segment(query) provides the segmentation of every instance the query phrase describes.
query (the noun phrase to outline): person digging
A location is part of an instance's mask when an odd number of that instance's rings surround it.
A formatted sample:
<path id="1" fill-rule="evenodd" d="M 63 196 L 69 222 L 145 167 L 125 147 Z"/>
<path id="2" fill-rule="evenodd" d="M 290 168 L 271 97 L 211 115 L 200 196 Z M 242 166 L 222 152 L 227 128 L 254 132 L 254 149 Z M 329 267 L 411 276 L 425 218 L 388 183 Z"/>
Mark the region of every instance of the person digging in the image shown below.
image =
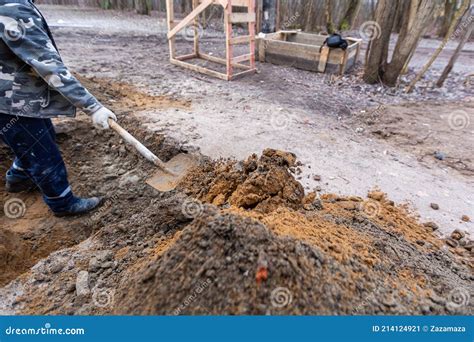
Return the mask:
<path id="1" fill-rule="evenodd" d="M 6 175 L 6 191 L 16 193 L 40 188 L 45 202 L 56 216 L 66 216 L 84 214 L 97 208 L 102 202 L 102 198 L 80 198 L 75 196 L 68 181 L 66 167 L 55 140 L 55 132 L 51 118 L 63 116 L 74 117 L 78 108 L 90 116 L 95 127 L 102 129 L 109 129 L 108 119 L 116 120 L 115 114 L 104 106 L 92 95 L 81 84 L 69 71 L 62 61 L 48 25 L 40 12 L 31 0 L 18 0 L 8 1 L 0 0 L 0 138 L 8 145 L 15 155 L 15 160 Z"/>

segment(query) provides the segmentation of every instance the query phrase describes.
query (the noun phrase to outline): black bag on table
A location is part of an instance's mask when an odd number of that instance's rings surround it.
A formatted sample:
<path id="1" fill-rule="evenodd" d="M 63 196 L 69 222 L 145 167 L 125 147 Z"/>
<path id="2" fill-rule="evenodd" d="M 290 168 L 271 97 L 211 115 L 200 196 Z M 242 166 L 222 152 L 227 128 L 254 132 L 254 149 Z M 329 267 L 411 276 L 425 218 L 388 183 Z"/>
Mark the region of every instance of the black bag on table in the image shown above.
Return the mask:
<path id="1" fill-rule="evenodd" d="M 348 45 L 348 44 L 347 40 L 343 39 L 341 35 L 339 34 L 333 34 L 327 38 L 326 39 L 323 44 L 323 46 L 326 45 L 331 48 L 340 48 L 344 50 L 347 49 Z"/>

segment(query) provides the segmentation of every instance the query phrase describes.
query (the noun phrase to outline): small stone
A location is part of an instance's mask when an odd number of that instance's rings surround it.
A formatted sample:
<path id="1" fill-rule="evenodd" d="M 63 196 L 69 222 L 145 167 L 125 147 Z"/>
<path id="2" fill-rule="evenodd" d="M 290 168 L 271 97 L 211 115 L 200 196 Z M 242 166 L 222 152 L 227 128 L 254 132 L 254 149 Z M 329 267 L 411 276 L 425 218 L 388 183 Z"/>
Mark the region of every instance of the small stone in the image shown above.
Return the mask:
<path id="1" fill-rule="evenodd" d="M 421 308 L 422 313 L 425 315 L 431 313 L 431 307 L 428 305 L 423 305 Z"/>
<path id="2" fill-rule="evenodd" d="M 439 205 L 436 203 L 431 203 L 430 205 L 433 210 L 439 210 Z"/>
<path id="3" fill-rule="evenodd" d="M 101 264 L 101 268 L 105 269 L 112 268 L 113 266 L 113 262 L 109 261 L 108 261 L 106 262 L 105 262 Z"/>
<path id="4" fill-rule="evenodd" d="M 381 191 L 372 191 L 368 193 L 368 198 L 370 198 L 377 201 L 381 201 L 384 198 L 385 194 Z"/>
<path id="5" fill-rule="evenodd" d="M 425 227 L 431 229 L 433 231 L 438 230 L 439 228 L 439 226 L 435 223 L 431 221 L 429 222 L 427 222 L 423 224 Z"/>
<path id="6" fill-rule="evenodd" d="M 96 272 L 100 268 L 100 264 L 97 259 L 96 257 L 92 257 L 89 262 L 89 271 L 92 272 Z"/>
<path id="7" fill-rule="evenodd" d="M 122 176 L 122 178 L 120 182 L 120 186 L 124 186 L 130 184 L 136 184 L 140 181 L 140 177 L 136 175 L 131 175 L 129 176 Z"/>
<path id="8" fill-rule="evenodd" d="M 88 281 L 89 283 L 89 273 L 86 271 L 80 271 L 77 276 L 76 281 L 76 293 L 78 297 L 85 297 L 89 296 L 90 292 L 89 286 Z"/>
<path id="9" fill-rule="evenodd" d="M 109 261 L 110 261 L 114 258 L 114 254 L 113 251 L 109 250 L 99 250 L 101 251 L 97 251 L 95 255 L 98 260 L 102 262 Z"/>
<path id="10" fill-rule="evenodd" d="M 447 157 L 446 156 L 443 152 L 436 151 L 434 154 L 434 157 L 437 159 L 442 161 L 443 160 Z"/>
<path id="11" fill-rule="evenodd" d="M 454 230 L 451 234 L 451 238 L 458 241 L 465 237 L 465 233 L 458 229 Z"/>
<path id="12" fill-rule="evenodd" d="M 466 215 L 462 215 L 461 220 L 464 222 L 469 222 L 471 221 L 469 216 Z"/>
<path id="13" fill-rule="evenodd" d="M 350 210 L 356 210 L 358 208 L 358 204 L 357 202 L 349 201 L 339 201 L 340 205 L 343 209 Z"/>
<path id="14" fill-rule="evenodd" d="M 471 252 L 473 252 L 474 250 L 474 241 L 468 241 L 463 247 L 467 250 Z"/>
<path id="15" fill-rule="evenodd" d="M 66 289 L 66 293 L 71 293 L 75 291 L 76 289 L 76 284 L 74 282 L 70 282 L 69 284 L 68 282 Z"/>
<path id="16" fill-rule="evenodd" d="M 385 306 L 390 307 L 396 307 L 397 305 L 397 301 L 391 296 L 383 299 L 382 298 L 382 302 Z"/>
<path id="17" fill-rule="evenodd" d="M 321 181 L 321 176 L 319 175 L 314 175 L 313 178 L 315 181 Z"/>
<path id="18" fill-rule="evenodd" d="M 64 267 L 65 266 L 64 263 L 60 262 L 55 262 L 51 264 L 49 268 L 51 273 L 54 274 L 59 273 Z"/>
<path id="19" fill-rule="evenodd" d="M 451 238 L 449 238 L 445 240 L 446 244 L 451 247 L 456 248 L 458 246 L 458 242 L 455 240 Z"/>
<path id="20" fill-rule="evenodd" d="M 107 174 L 109 175 L 105 175 L 103 179 L 103 181 L 107 182 L 110 181 L 114 180 L 118 178 L 118 175 L 116 174 Z"/>

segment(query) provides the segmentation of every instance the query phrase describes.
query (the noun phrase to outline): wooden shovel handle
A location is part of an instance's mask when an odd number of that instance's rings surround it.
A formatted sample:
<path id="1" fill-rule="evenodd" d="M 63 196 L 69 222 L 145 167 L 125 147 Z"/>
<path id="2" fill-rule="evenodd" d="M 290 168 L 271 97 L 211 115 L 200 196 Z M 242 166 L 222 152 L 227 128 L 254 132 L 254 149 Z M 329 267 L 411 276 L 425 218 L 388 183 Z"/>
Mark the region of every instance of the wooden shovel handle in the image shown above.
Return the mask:
<path id="1" fill-rule="evenodd" d="M 111 128 L 120 135 L 123 139 L 125 141 L 134 147 L 141 155 L 161 169 L 166 172 L 173 174 L 158 157 L 147 148 L 139 141 L 115 121 L 109 118 L 108 122 Z"/>

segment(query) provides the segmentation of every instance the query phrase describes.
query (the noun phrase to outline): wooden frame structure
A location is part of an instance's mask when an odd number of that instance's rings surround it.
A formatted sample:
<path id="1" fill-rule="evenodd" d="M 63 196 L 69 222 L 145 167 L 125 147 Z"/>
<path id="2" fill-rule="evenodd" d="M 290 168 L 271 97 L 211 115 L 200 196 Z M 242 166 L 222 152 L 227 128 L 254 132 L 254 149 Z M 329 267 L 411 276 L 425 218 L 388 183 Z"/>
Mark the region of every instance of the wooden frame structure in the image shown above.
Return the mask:
<path id="1" fill-rule="evenodd" d="M 255 34 L 256 28 L 256 0 L 193 0 L 193 8 L 192 12 L 179 22 L 175 21 L 173 4 L 173 0 L 166 0 L 167 10 L 168 37 L 170 53 L 170 62 L 175 65 L 228 81 L 247 74 L 256 72 L 255 52 L 256 48 Z M 224 11 L 225 42 L 226 46 L 226 58 L 221 58 L 207 54 L 201 52 L 199 48 L 199 15 L 211 5 L 222 6 Z M 182 30 L 189 25 L 194 25 L 194 49 L 193 53 L 185 55 L 177 56 L 176 51 L 175 39 L 177 34 Z M 197 58 L 215 63 L 221 64 L 226 66 L 226 74 L 190 63 L 188 60 Z M 233 32 L 232 25 L 239 23 L 248 23 L 248 35 L 242 36 L 233 36 Z M 239 44 L 249 44 L 249 53 L 244 55 L 234 57 L 234 46 Z M 234 12 L 233 7 L 242 7 L 247 8 L 248 12 Z M 241 69 L 236 72 L 235 69 Z M 248 61 L 248 65 L 244 64 Z"/>

